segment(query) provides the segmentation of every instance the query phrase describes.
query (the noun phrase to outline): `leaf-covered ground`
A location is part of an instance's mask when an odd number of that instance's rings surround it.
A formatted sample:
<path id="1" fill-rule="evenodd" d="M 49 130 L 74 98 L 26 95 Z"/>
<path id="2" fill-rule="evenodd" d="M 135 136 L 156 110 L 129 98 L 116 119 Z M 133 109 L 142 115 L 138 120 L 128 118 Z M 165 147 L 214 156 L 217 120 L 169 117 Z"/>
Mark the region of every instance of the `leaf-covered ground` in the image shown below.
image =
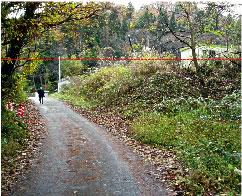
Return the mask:
<path id="1" fill-rule="evenodd" d="M 89 109 L 84 109 L 79 106 L 74 106 L 71 102 L 64 100 L 60 100 L 69 106 L 73 110 L 84 116 L 89 120 L 102 126 L 103 126 L 115 136 L 127 145 L 131 147 L 133 151 L 137 153 L 145 159 L 154 165 L 158 172 L 156 173 L 150 172 L 150 175 L 153 175 L 162 182 L 166 184 L 168 188 L 173 193 L 170 195 L 183 195 L 183 191 L 180 184 L 177 184 L 179 180 L 177 176 L 182 176 L 189 175 L 189 170 L 181 165 L 176 159 L 177 151 L 173 150 L 162 149 L 162 148 L 145 144 L 138 141 L 130 134 L 128 128 L 130 124 L 126 121 L 126 118 L 121 116 L 122 115 L 115 114 L 108 110 L 101 107 L 97 109 L 93 110 Z"/>
<path id="2" fill-rule="evenodd" d="M 45 137 L 47 133 L 45 125 L 42 121 L 42 117 L 38 109 L 30 99 L 25 105 L 25 113 L 22 117 L 18 117 L 22 120 L 26 122 L 28 135 L 27 138 L 23 139 L 23 145 L 12 155 L 8 155 L 2 152 L 1 163 L 2 170 L 1 177 L 1 189 L 2 187 L 1 195 L 9 195 L 13 186 L 18 179 L 18 176 L 24 174 L 28 169 L 33 159 L 37 154 L 42 141 Z"/>

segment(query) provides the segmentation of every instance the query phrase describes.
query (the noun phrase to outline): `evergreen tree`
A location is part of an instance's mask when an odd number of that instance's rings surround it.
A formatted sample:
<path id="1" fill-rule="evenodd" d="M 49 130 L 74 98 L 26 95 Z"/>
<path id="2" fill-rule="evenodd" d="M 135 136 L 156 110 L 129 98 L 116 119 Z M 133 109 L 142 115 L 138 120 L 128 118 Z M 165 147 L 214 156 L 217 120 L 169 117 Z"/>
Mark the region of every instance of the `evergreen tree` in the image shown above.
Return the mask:
<path id="1" fill-rule="evenodd" d="M 177 29 L 177 25 L 175 17 L 175 12 L 172 12 L 172 15 L 170 19 L 169 24 L 171 28 L 171 29 L 175 31 Z"/>
<path id="2" fill-rule="evenodd" d="M 204 33 L 204 31 L 206 23 L 204 22 L 206 19 L 207 18 L 203 16 L 205 16 L 205 11 L 203 10 L 197 10 L 199 9 L 195 10 L 195 15 L 194 17 L 197 22 L 198 22 L 200 29 L 199 27 L 199 32 Z"/>
<path id="3" fill-rule="evenodd" d="M 132 19 L 133 11 L 134 13 L 134 8 L 131 2 L 128 3 L 128 8 L 127 17 L 130 19 Z"/>
<path id="4" fill-rule="evenodd" d="M 164 11 L 162 12 L 163 14 L 160 13 L 158 17 L 157 26 L 157 35 L 159 39 L 168 32 L 168 29 L 166 25 L 164 24 L 168 22 L 168 17 L 166 12 Z"/>
<path id="5" fill-rule="evenodd" d="M 119 36 L 121 28 L 121 24 L 118 16 L 119 13 L 117 9 L 115 8 L 114 8 L 111 13 L 109 17 L 109 21 L 108 24 L 110 30 L 109 33 L 112 34 L 117 33 Z"/>
<path id="6" fill-rule="evenodd" d="M 125 40 L 125 36 L 129 29 L 128 20 L 128 19 L 126 16 L 123 20 L 121 28 L 121 37 L 124 41 Z"/>
<path id="7" fill-rule="evenodd" d="M 141 28 L 149 29 L 151 26 L 152 25 L 153 25 L 156 20 L 155 16 L 147 9 L 144 14 L 140 16 L 136 25 L 136 28 L 142 29 Z"/>

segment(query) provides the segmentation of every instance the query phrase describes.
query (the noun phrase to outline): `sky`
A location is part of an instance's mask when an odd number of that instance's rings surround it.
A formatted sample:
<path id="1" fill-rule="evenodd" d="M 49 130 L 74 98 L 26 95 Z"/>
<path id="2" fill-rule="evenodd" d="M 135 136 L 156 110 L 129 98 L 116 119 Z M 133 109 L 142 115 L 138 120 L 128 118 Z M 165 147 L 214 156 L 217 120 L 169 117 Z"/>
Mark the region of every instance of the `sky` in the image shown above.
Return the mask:
<path id="1" fill-rule="evenodd" d="M 170 2 L 174 3 L 179 1 L 177 0 L 80 0 L 83 2 L 87 2 L 92 1 L 96 2 L 101 1 L 107 2 L 112 2 L 118 5 L 125 5 L 127 6 L 130 1 L 136 10 L 140 9 L 143 5 L 148 5 L 154 2 Z M 242 4 L 241 0 L 206 0 L 200 0 L 202 1 L 194 0 L 179 0 L 182 1 L 193 1 L 198 3 L 201 2 L 220 2 L 218 3 L 224 2 L 228 2 L 232 4 L 238 4 L 238 6 L 233 7 L 234 11 L 234 15 L 235 13 L 238 17 L 238 15 L 242 15 Z"/>
<path id="2" fill-rule="evenodd" d="M 116 3 L 114 4 L 128 5 L 128 4 L 130 1 L 135 8 L 136 9 L 138 9 L 142 7 L 143 4 L 148 5 L 153 2 L 162 2 L 162 1 L 162 0 L 134 0 L 105 0 L 107 1 Z M 242 4 L 241 0 L 227 0 L 227 1 L 228 2 L 242 5 Z M 163 0 L 164 1 L 167 2 L 167 1 L 170 2 L 177 2 L 177 0 Z M 209 0 L 211 2 L 211 1 L 220 2 L 221 2 L 221 1 L 213 0 Z M 106 1 L 104 0 L 93 0 L 96 1 Z M 202 2 L 207 2 L 208 0 L 202 0 L 204 1 Z M 197 1 L 195 2 L 199 2 L 201 1 Z M 225 1 L 226 1 L 226 0 L 222 0 Z M 241 10 L 240 13 L 242 12 Z M 87 1 L 89 0 L 85 0 Z"/>
<path id="3" fill-rule="evenodd" d="M 92 1 L 97 2 L 102 1 L 107 2 L 112 2 L 118 5 L 124 5 L 128 6 L 128 3 L 131 2 L 133 6 L 134 6 L 136 10 L 140 9 L 143 5 L 148 5 L 154 2 L 162 2 L 162 1 L 166 2 L 170 2 L 174 3 L 178 1 L 176 0 L 71 0 L 73 1 L 84 2 L 84 3 Z M 233 8 L 236 14 L 238 15 L 242 15 L 242 4 L 241 0 L 227 0 L 228 1 L 227 2 L 235 4 L 241 4 L 238 6 L 236 6 Z M 201 1 L 194 1 L 197 2 L 208 2 L 208 0 L 203 0 Z M 31 0 L 34 1 L 50 1 L 48 0 Z M 213 0 L 209 0 L 210 2 L 212 1 L 217 2 L 221 2 L 221 1 Z M 58 0 L 61 1 L 66 1 L 68 2 L 70 0 Z M 188 0 L 186 1 L 190 1 L 192 0 Z M 222 0 L 222 1 L 226 1 L 226 0 Z M 53 0 L 55 1 L 57 0 Z"/>
<path id="4" fill-rule="evenodd" d="M 67 2 L 69 1 L 88 2 L 92 1 L 96 2 L 101 1 L 112 2 L 116 4 L 122 5 L 126 5 L 127 6 L 129 2 L 131 2 L 133 6 L 134 6 L 136 10 L 140 9 L 144 4 L 147 5 L 148 5 L 154 2 L 163 2 L 161 1 L 168 2 L 172 2 L 174 3 L 178 1 L 178 0 L 58 0 L 59 1 L 63 1 Z M 236 4 L 240 4 L 241 5 L 237 7 L 236 11 L 238 14 L 242 14 L 242 4 L 241 0 L 206 0 L 197 1 L 195 0 L 185 0 L 188 1 L 194 1 L 199 3 L 200 2 L 212 2 L 210 1 L 219 2 L 227 2 Z M 31 0 L 34 1 L 50 1 L 48 0 Z M 53 0 L 56 1 L 58 1 L 57 0 Z M 182 0 L 180 0 L 180 1 L 184 1 Z M 11 1 L 13 0 L 9 0 Z"/>

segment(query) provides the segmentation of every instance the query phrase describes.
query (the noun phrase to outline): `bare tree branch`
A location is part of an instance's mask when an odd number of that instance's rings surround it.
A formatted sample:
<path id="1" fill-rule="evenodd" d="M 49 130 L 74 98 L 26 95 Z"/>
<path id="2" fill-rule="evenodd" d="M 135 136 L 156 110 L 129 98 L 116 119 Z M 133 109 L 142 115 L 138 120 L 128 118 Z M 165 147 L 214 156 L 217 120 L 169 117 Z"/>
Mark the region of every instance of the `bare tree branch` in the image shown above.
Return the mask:
<path id="1" fill-rule="evenodd" d="M 177 39 L 181 42 L 185 44 L 191 48 L 192 48 L 190 44 L 189 43 L 185 41 L 185 38 L 184 40 L 179 37 L 175 32 L 175 31 L 172 30 L 167 21 L 163 20 L 166 21 L 164 23 L 169 30 L 176 39 Z M 162 17 L 165 18 L 165 16 L 163 12 L 161 11 L 163 10 L 160 10 L 160 14 L 162 14 Z"/>

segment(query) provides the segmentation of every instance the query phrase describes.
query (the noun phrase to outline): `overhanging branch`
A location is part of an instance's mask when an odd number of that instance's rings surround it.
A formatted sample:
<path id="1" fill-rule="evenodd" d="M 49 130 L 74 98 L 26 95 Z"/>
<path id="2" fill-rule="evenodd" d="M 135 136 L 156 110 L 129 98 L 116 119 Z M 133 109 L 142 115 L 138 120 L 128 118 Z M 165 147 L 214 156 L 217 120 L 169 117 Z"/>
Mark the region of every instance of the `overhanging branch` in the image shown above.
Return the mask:
<path id="1" fill-rule="evenodd" d="M 192 48 L 190 44 L 184 40 L 187 38 L 183 39 L 181 39 L 170 27 L 167 21 L 166 20 L 163 20 L 164 22 L 164 23 L 169 30 L 175 38 L 179 40 L 181 42 L 185 44 L 189 47 Z M 164 19 L 165 18 L 164 14 L 160 9 L 160 12 L 163 18 Z"/>

